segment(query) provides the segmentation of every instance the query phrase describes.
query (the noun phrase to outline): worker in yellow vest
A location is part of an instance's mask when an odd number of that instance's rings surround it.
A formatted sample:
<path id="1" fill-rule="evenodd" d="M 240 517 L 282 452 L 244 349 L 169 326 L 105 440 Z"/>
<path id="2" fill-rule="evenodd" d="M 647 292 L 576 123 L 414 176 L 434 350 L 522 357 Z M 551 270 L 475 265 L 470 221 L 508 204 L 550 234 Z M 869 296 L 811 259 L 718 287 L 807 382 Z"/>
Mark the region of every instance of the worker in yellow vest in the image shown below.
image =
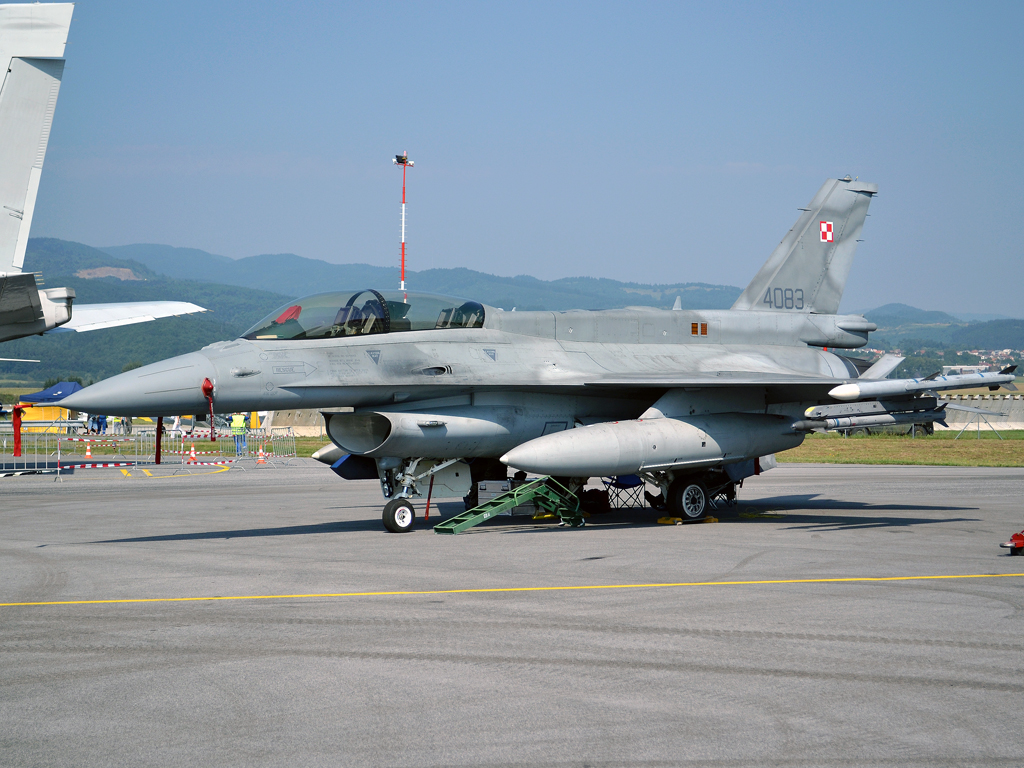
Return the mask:
<path id="1" fill-rule="evenodd" d="M 235 439 L 236 451 L 236 455 L 240 455 L 247 452 L 245 416 L 241 413 L 233 413 L 231 419 L 231 432 Z"/>

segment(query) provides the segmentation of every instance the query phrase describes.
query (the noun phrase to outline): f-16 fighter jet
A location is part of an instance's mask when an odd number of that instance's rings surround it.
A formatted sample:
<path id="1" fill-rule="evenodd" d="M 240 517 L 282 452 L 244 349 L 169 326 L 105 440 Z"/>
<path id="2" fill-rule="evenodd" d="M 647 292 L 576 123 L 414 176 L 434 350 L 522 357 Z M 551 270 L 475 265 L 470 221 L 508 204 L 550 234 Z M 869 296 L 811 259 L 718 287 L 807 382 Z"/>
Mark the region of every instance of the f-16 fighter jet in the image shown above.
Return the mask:
<path id="1" fill-rule="evenodd" d="M 68 288 L 39 289 L 35 274 L 22 271 L 48 141 L 65 63 L 63 56 L 74 7 L 73 3 L 0 5 L 0 206 L 0 342 L 59 329 L 79 332 L 153 320 L 157 318 L 206 311 L 190 302 L 166 301 L 115 303 L 74 306 L 75 292 Z"/>
<path id="2" fill-rule="evenodd" d="M 837 352 L 864 346 L 875 327 L 862 316 L 836 314 L 868 208 L 877 186 L 848 178 L 827 180 L 730 310 L 630 309 L 598 311 L 508 312 L 475 302 L 435 296 L 364 290 L 313 295 L 277 309 L 237 339 L 121 374 L 71 395 L 61 405 L 86 412 L 159 415 L 206 412 L 210 398 L 216 412 L 323 408 L 328 435 L 345 455 L 336 472 L 350 478 L 379 478 L 385 499 L 384 522 L 391 531 L 409 530 L 415 514 L 411 499 L 426 492 L 431 478 L 462 496 L 474 481 L 507 477 L 508 467 L 575 480 L 577 488 L 589 477 L 637 474 L 658 487 L 674 514 L 697 519 L 707 512 L 709 492 L 752 473 L 756 458 L 796 447 L 810 431 L 851 426 L 942 421 L 935 391 L 966 386 L 1012 386 L 1012 371 L 912 380 L 886 379 L 901 359 L 887 356 L 870 367 Z M 331 412 L 338 406 L 353 406 L 354 412 Z"/>

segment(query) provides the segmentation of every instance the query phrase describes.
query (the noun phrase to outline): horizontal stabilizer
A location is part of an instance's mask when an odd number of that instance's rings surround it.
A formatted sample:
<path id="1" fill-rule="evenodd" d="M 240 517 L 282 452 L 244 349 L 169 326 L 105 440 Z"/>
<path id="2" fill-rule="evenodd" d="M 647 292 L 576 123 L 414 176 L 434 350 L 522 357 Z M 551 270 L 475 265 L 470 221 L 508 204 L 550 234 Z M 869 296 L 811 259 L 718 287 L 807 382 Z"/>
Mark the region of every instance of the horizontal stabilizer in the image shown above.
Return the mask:
<path id="1" fill-rule="evenodd" d="M 71 321 L 49 332 L 51 333 L 69 331 L 83 332 L 150 321 L 160 318 L 209 311 L 204 308 L 188 302 L 166 301 L 153 301 L 149 302 L 129 302 L 119 303 L 74 305 Z"/>
<path id="2" fill-rule="evenodd" d="M 890 373 L 896 369 L 905 358 L 901 356 L 886 353 L 870 367 L 861 374 L 859 378 L 866 379 L 883 379 Z"/>
<path id="3" fill-rule="evenodd" d="M 12 57 L 63 58 L 75 3 L 19 3 L 0 5 L 0 63 L 7 64 Z"/>
<path id="4" fill-rule="evenodd" d="M 18 323 L 34 323 L 43 317 L 41 303 L 34 273 L 22 273 L 0 277 L 0 326 Z"/>

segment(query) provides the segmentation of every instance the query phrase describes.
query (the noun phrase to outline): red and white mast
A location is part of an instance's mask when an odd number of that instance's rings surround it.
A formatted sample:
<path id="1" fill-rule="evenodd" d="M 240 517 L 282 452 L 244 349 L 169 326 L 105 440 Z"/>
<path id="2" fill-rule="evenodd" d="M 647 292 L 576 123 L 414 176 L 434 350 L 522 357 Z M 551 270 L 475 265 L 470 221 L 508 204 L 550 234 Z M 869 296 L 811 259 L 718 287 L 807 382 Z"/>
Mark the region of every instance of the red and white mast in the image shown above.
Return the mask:
<path id="1" fill-rule="evenodd" d="M 405 279 L 406 247 L 406 174 L 407 168 L 414 167 L 414 162 L 408 159 L 407 152 L 403 152 L 403 154 L 395 156 L 393 163 L 402 167 L 403 172 L 401 222 L 401 278 L 400 289 L 403 293 L 403 300 L 407 302 Z"/>

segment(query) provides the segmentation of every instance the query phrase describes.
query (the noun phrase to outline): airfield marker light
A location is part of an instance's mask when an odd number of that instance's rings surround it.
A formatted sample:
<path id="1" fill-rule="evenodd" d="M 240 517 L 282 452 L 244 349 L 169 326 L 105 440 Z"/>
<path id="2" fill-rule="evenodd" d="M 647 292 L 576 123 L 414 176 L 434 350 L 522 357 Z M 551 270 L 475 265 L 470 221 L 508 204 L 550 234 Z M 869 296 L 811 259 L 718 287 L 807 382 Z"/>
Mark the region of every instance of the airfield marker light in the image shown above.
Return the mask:
<path id="1" fill-rule="evenodd" d="M 414 167 L 414 162 L 408 159 L 407 152 L 404 152 L 400 155 L 396 155 L 393 160 L 393 164 L 401 166 L 403 171 L 402 198 L 401 231 L 401 276 L 400 289 L 403 293 L 403 301 L 407 303 L 407 298 L 405 280 L 406 244 L 405 238 L 406 224 L 406 172 L 408 167 Z"/>

